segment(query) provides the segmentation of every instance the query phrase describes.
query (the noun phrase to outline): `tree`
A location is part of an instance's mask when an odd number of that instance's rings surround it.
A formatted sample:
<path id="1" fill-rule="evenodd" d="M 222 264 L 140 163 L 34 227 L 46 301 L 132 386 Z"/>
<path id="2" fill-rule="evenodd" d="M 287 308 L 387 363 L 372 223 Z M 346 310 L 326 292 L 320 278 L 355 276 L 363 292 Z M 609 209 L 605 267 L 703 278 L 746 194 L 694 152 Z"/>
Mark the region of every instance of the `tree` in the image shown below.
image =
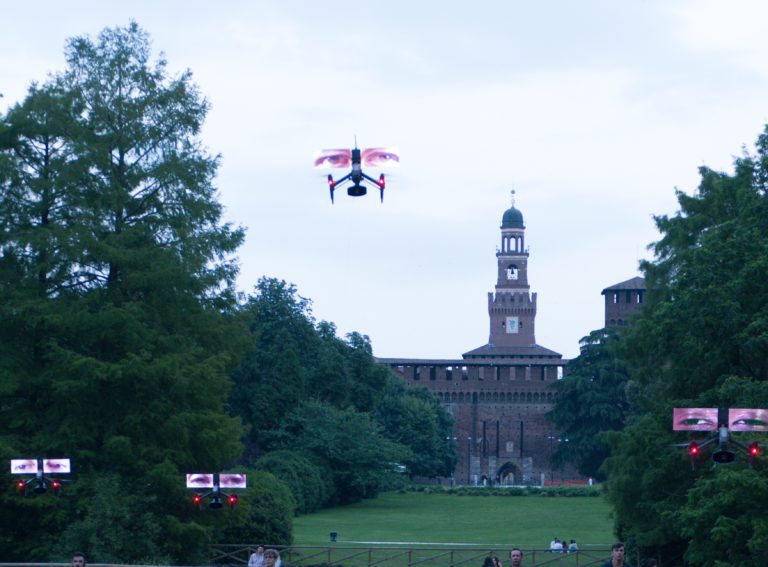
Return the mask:
<path id="1" fill-rule="evenodd" d="M 758 137 L 755 156 L 746 153 L 736 160 L 733 175 L 700 168 L 701 182 L 695 195 L 677 194 L 680 210 L 676 215 L 655 218 L 662 237 L 653 247 L 656 260 L 642 264 L 649 289 L 649 301 L 622 343 L 622 354 L 631 369 L 635 416 L 624 431 L 610 436 L 612 455 L 605 463 L 609 478 L 609 497 L 615 508 L 618 534 L 646 551 L 670 558 L 681 558 L 691 565 L 764 565 L 762 550 L 768 549 L 768 533 L 757 515 L 768 503 L 762 480 L 763 465 L 757 462 L 755 471 L 747 469 L 742 455 L 733 465 L 705 465 L 692 472 L 684 457 L 669 446 L 682 437 L 669 431 L 672 407 L 764 407 L 768 396 L 768 288 L 762 284 L 768 275 L 768 128 Z"/>
<path id="2" fill-rule="evenodd" d="M 118 501 L 100 497 L 84 512 L 86 490 L 76 492 L 69 515 L 39 510 L 38 524 L 2 548 L 4 558 L 47 558 L 56 544 L 44 533 L 62 533 L 83 543 L 94 561 L 133 560 L 151 556 L 178 561 L 194 556 L 204 542 L 188 508 L 146 496 L 175 491 L 184 470 L 219 470 L 240 454 L 240 423 L 225 412 L 229 369 L 240 356 L 240 328 L 234 317 L 234 278 L 238 269 L 233 255 L 243 238 L 243 230 L 223 223 L 213 181 L 219 158 L 206 154 L 197 138 L 208 107 L 187 72 L 170 78 L 163 58 L 151 66 L 149 38 L 134 22 L 125 28 L 105 29 L 95 42 L 86 36 L 69 40 L 66 50 L 67 69 L 41 86 L 33 86 L 24 102 L 13 107 L 0 121 L 0 288 L 4 298 L 0 308 L 0 422 L 8 450 L 15 454 L 71 456 L 80 484 L 102 487 L 94 496 L 121 491 Z M 140 507 L 147 518 L 140 556 L 125 557 L 134 526 L 109 519 L 133 516 Z M 42 506 L 5 497 L 0 508 L 6 524 L 22 510 Z M 112 530 L 108 547 L 98 547 L 92 535 L 95 529 Z"/>
<path id="3" fill-rule="evenodd" d="M 294 504 L 293 508 L 296 514 L 315 512 L 333 499 L 334 490 L 332 474 L 328 468 L 320 466 L 299 452 L 288 450 L 278 450 L 266 454 L 256 462 L 256 468 L 270 473 L 286 484 L 291 493 Z"/>
<path id="4" fill-rule="evenodd" d="M 619 337 L 614 330 L 602 328 L 581 339 L 581 354 L 569 363 L 567 376 L 553 385 L 557 393 L 553 408 L 547 416 L 561 436 L 567 437 L 569 443 L 559 443 L 552 457 L 553 465 L 558 467 L 566 463 L 573 463 L 581 474 L 589 477 L 604 478 L 600 471 L 603 462 L 609 454 L 609 447 L 600 437 L 600 432 L 620 430 L 624 427 L 629 409 L 627 394 L 628 372 L 616 352 Z"/>
<path id="5" fill-rule="evenodd" d="M 387 476 L 393 473 L 396 464 L 408 456 L 408 449 L 390 441 L 383 436 L 380 426 L 369 415 L 350 408 L 339 410 L 317 401 L 307 401 L 285 417 L 282 427 L 275 434 L 274 445 L 311 455 L 327 464 L 333 475 L 336 503 L 345 504 L 376 496 L 386 481 Z"/>
<path id="6" fill-rule="evenodd" d="M 411 476 L 431 477 L 449 476 L 455 468 L 456 456 L 454 450 L 455 444 L 447 441 L 451 438 L 453 421 L 451 417 L 432 393 L 425 388 L 407 388 L 400 379 L 393 375 L 389 377 L 387 389 L 378 404 L 374 415 L 383 428 L 383 434 L 389 439 L 410 449 L 410 455 L 402 461 Z"/>

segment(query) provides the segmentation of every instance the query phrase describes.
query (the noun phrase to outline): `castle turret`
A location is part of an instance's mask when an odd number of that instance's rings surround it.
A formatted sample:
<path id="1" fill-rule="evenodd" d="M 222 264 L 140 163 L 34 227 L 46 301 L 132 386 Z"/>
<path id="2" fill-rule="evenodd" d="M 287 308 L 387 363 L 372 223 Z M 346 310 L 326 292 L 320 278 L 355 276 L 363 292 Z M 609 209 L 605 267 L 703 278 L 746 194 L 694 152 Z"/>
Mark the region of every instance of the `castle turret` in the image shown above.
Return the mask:
<path id="1" fill-rule="evenodd" d="M 531 293 L 528 278 L 528 268 L 529 252 L 525 245 L 525 226 L 522 212 L 515 207 L 515 191 L 512 191 L 511 207 L 503 213 L 500 229 L 501 233 L 501 243 L 496 253 L 497 263 L 497 279 L 494 292 L 488 293 L 488 306 L 490 330 L 488 344 L 465 354 L 465 358 L 501 356 L 540 356 L 560 358 L 560 354 L 536 345 L 535 326 L 537 294 Z"/>

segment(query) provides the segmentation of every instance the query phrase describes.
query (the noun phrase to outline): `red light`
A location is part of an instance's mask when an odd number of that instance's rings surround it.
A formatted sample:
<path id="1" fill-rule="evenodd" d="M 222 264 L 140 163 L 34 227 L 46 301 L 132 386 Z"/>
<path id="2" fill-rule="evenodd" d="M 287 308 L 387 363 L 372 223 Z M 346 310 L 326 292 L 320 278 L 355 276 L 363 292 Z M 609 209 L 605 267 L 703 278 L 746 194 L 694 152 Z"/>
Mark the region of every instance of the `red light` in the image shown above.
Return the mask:
<path id="1" fill-rule="evenodd" d="M 384 188 L 385 186 L 385 181 L 384 174 L 381 174 L 379 178 L 378 183 L 379 187 Z"/>
<path id="2" fill-rule="evenodd" d="M 201 496 L 197 494 L 196 493 L 193 497 L 193 503 L 197 505 L 200 504 L 201 500 Z"/>
<path id="3" fill-rule="evenodd" d="M 693 457 L 697 456 L 699 453 L 699 447 L 697 443 L 695 442 L 690 442 L 688 450 L 690 455 Z"/>
<path id="4" fill-rule="evenodd" d="M 237 501 L 237 496 L 233 495 L 229 495 L 227 499 L 231 509 L 234 509 L 234 507 Z"/>
<path id="5" fill-rule="evenodd" d="M 753 442 L 749 447 L 749 455 L 752 457 L 757 457 L 759 454 L 759 446 L 758 442 Z"/>
<path id="6" fill-rule="evenodd" d="M 328 184 L 332 189 L 335 185 L 335 183 L 332 176 L 330 175 L 328 175 Z"/>
<path id="7" fill-rule="evenodd" d="M 24 481 L 18 481 L 17 483 L 17 487 L 20 489 L 24 488 L 25 485 Z"/>

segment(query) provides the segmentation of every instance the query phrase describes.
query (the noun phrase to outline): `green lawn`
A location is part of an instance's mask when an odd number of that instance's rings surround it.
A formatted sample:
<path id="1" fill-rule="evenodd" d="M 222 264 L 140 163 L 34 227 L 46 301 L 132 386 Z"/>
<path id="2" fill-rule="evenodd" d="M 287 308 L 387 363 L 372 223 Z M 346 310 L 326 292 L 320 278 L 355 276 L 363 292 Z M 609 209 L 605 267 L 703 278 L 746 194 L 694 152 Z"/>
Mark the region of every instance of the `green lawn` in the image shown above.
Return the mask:
<path id="1" fill-rule="evenodd" d="M 294 545 L 320 546 L 329 545 L 329 532 L 338 532 L 338 545 L 376 545 L 380 543 L 399 543 L 411 546 L 418 543 L 431 544 L 469 544 L 508 547 L 513 545 L 526 549 L 547 548 L 551 539 L 556 536 L 563 540 L 575 539 L 583 549 L 592 546 L 607 547 L 613 542 L 612 523 L 609 506 L 602 497 L 492 496 L 461 496 L 453 494 L 429 494 L 415 493 L 386 493 L 377 498 L 352 505 L 334 508 L 299 517 L 294 520 Z"/>

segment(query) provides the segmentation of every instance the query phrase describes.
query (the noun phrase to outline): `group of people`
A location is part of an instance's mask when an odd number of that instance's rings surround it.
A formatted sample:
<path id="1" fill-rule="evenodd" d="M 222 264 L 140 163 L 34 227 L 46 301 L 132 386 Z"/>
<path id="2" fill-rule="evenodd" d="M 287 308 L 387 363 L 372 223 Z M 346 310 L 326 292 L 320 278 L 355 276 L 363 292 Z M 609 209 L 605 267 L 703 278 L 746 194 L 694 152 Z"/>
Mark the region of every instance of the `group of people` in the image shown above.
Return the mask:
<path id="1" fill-rule="evenodd" d="M 254 553 L 251 554 L 248 563 L 248 567 L 280 567 L 281 564 L 279 552 L 275 549 L 270 548 L 266 550 L 263 545 L 259 545 Z M 632 567 L 625 560 L 625 547 L 623 543 L 616 543 L 612 545 L 611 554 L 611 559 L 601 567 Z M 523 553 L 519 548 L 512 548 L 509 554 L 509 567 L 522 567 Z M 79 552 L 72 553 L 71 567 L 86 567 L 86 562 L 84 554 Z M 482 567 L 502 567 L 502 563 L 493 552 L 484 561 Z M 648 566 L 656 567 L 656 562 L 652 559 Z M 575 543 L 572 539 L 570 543 Z"/>
<path id="2" fill-rule="evenodd" d="M 281 567 L 281 561 L 279 553 L 276 549 L 268 548 L 267 550 L 263 545 L 259 545 L 254 553 L 251 554 L 248 563 L 248 567 Z"/>
<path id="3" fill-rule="evenodd" d="M 521 567 L 522 563 L 523 553 L 519 548 L 512 548 L 509 555 L 510 561 L 510 567 Z M 502 567 L 502 564 L 499 558 L 493 553 L 485 558 L 482 567 Z"/>
<path id="4" fill-rule="evenodd" d="M 611 552 L 611 559 L 601 567 L 633 567 L 625 561 L 625 545 L 619 542 L 612 545 Z M 513 548 L 510 552 L 509 556 L 510 562 L 510 567 L 522 567 L 523 553 L 519 548 Z M 501 561 L 493 552 L 484 559 L 482 567 L 502 567 Z M 577 543 L 572 539 L 568 548 L 564 548 L 562 543 L 556 537 L 552 543 L 556 542 L 560 543 L 560 548 L 557 552 L 568 553 L 578 551 L 577 544 L 574 550 L 570 548 Z M 657 562 L 651 560 L 650 566 L 655 567 Z M 550 551 L 556 551 L 551 544 Z"/>
<path id="5" fill-rule="evenodd" d="M 567 540 L 560 541 L 558 537 L 554 537 L 550 544 L 549 548 L 551 552 L 558 553 L 573 553 L 578 551 L 578 545 L 574 539 L 571 539 L 569 543 Z"/>

